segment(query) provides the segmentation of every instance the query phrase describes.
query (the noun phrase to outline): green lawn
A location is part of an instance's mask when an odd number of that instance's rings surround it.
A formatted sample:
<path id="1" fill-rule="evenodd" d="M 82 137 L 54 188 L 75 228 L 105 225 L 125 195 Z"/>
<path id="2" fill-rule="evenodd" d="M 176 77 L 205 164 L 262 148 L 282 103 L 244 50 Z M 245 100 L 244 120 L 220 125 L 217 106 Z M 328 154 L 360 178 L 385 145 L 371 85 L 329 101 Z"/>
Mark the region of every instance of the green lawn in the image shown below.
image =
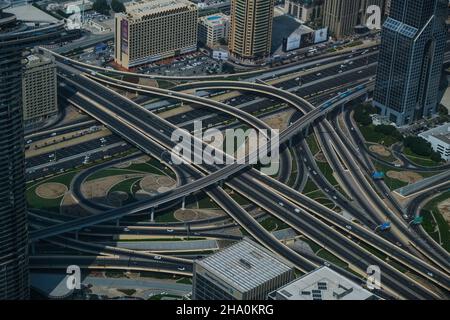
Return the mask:
<path id="1" fill-rule="evenodd" d="M 330 183 L 330 184 L 335 185 L 339 184 L 338 183 L 336 180 L 333 175 L 333 170 L 330 165 L 326 162 L 317 162 L 317 165 L 323 174 Z"/>
<path id="2" fill-rule="evenodd" d="M 186 284 L 192 284 L 192 278 L 191 278 L 184 277 L 176 281 L 177 283 Z"/>
<path id="3" fill-rule="evenodd" d="M 399 141 L 396 137 L 388 136 L 374 130 L 375 126 L 374 125 L 370 125 L 366 126 L 359 125 L 359 129 L 366 141 L 381 144 L 387 147 L 389 147 L 393 144 Z"/>
<path id="4" fill-rule="evenodd" d="M 310 134 L 306 139 L 308 145 L 310 149 L 312 154 L 315 155 L 318 151 L 319 153 L 320 149 L 317 141 L 314 134 Z"/>
<path id="5" fill-rule="evenodd" d="M 109 193 L 118 191 L 127 193 L 128 197 L 128 199 L 121 204 L 124 205 L 131 203 L 135 201 L 134 195 L 132 191 L 132 189 L 136 182 L 137 182 L 143 178 L 140 177 L 137 177 L 133 178 L 127 179 L 116 184 L 109 190 Z"/>
<path id="6" fill-rule="evenodd" d="M 430 167 L 437 166 L 441 164 L 441 163 L 433 161 L 428 157 L 423 156 L 415 154 L 410 148 L 404 148 L 404 153 L 407 158 L 414 163 L 418 165 Z"/>
<path id="7" fill-rule="evenodd" d="M 308 178 L 307 182 L 304 188 L 302 193 L 305 194 L 313 191 L 318 190 L 318 189 L 317 185 L 313 182 L 311 178 Z"/>
<path id="8" fill-rule="evenodd" d="M 422 225 L 426 232 L 434 239 L 439 243 L 438 229 L 441 237 L 442 247 L 450 253 L 450 229 L 449 225 L 437 208 L 438 204 L 446 199 L 450 198 L 450 191 L 448 191 L 436 197 L 426 204 L 421 212 L 421 214 L 424 218 Z"/>
<path id="9" fill-rule="evenodd" d="M 158 222 L 178 222 L 178 221 L 174 216 L 174 212 L 172 209 L 171 211 L 155 214 L 155 221 Z M 150 213 L 149 215 L 149 220 L 150 218 Z"/>
<path id="10" fill-rule="evenodd" d="M 26 195 L 28 207 L 38 209 L 46 210 L 54 212 L 59 212 L 61 202 L 64 196 L 54 199 L 45 199 L 38 196 L 35 191 L 38 186 L 42 184 L 51 182 L 64 184 L 68 189 L 73 178 L 79 171 L 75 170 L 69 172 L 52 177 L 41 181 L 28 187 L 26 191 Z"/>
<path id="11" fill-rule="evenodd" d="M 130 174 L 143 173 L 141 172 L 132 170 L 124 169 L 108 168 L 95 172 L 86 179 L 86 181 L 91 181 L 93 180 L 111 176 L 120 175 Z"/>
<path id="12" fill-rule="evenodd" d="M 289 227 L 289 225 L 274 217 L 268 217 L 261 221 L 260 224 L 264 228 L 269 231 L 281 230 Z"/>

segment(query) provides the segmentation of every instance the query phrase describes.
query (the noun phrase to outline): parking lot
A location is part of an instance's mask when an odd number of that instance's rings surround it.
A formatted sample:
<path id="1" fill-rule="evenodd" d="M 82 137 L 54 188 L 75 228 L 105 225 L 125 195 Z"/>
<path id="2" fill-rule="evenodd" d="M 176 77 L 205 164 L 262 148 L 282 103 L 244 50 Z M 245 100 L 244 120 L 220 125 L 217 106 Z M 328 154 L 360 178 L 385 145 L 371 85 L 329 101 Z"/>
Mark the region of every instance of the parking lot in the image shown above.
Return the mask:
<path id="1" fill-rule="evenodd" d="M 136 71 L 140 73 L 167 75 L 180 75 L 184 76 L 201 75 L 214 74 L 222 72 L 222 62 L 214 59 L 201 52 L 196 52 L 174 58 L 170 61 L 158 61 L 145 66 L 136 67 Z"/>

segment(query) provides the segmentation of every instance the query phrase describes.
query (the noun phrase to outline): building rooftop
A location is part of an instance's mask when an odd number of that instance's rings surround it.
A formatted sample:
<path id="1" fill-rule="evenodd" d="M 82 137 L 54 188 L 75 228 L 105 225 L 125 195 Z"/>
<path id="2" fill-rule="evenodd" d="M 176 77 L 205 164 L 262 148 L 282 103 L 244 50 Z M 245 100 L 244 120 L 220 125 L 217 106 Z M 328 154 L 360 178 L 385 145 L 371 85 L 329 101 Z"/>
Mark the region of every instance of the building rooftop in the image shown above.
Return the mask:
<path id="1" fill-rule="evenodd" d="M 222 13 L 216 13 L 218 14 L 214 14 L 206 16 L 200 17 L 200 19 L 204 24 L 212 26 L 222 24 L 225 22 L 229 21 L 229 16 L 226 15 Z"/>
<path id="2" fill-rule="evenodd" d="M 250 290 L 266 282 L 283 273 L 287 272 L 293 268 L 293 265 L 281 257 L 274 254 L 249 239 L 245 238 L 244 240 L 234 244 L 204 259 L 195 261 L 196 263 L 240 291 L 245 292 Z"/>
<path id="3" fill-rule="evenodd" d="M 27 62 L 26 65 L 27 68 L 32 67 L 43 64 L 49 63 L 53 61 L 50 57 L 39 54 L 31 54 L 26 57 Z"/>
<path id="4" fill-rule="evenodd" d="M 442 125 L 423 132 L 419 134 L 419 136 L 427 140 L 429 136 L 432 136 L 438 139 L 447 144 L 450 144 L 450 123 L 446 123 Z"/>
<path id="5" fill-rule="evenodd" d="M 197 6 L 193 3 L 187 0 L 139 0 L 135 1 L 132 1 L 124 4 L 126 10 L 126 14 L 135 18 L 141 18 L 150 15 L 167 11 L 172 10 L 184 8 L 191 8 L 197 10 Z"/>
<path id="6" fill-rule="evenodd" d="M 354 282 L 341 275 L 335 271 L 325 266 L 324 266 L 297 279 L 276 291 L 276 296 L 281 296 L 287 300 L 357 300 L 380 299 L 378 297 Z"/>

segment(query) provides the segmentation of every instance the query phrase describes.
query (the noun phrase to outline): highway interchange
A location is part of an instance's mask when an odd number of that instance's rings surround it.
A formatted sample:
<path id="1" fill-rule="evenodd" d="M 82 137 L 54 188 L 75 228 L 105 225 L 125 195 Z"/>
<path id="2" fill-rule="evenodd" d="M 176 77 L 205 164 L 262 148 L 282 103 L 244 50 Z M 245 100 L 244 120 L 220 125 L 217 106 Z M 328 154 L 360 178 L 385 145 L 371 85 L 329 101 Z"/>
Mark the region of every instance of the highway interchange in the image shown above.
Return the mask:
<path id="1" fill-rule="evenodd" d="M 382 268 L 384 289 L 389 296 L 407 299 L 431 299 L 447 297 L 449 288 L 449 254 L 421 231 L 408 229 L 407 223 L 414 215 L 414 205 L 408 208 L 408 217 L 382 181 L 373 183 L 369 177 L 373 167 L 372 158 L 355 130 L 347 110 L 341 111 L 341 106 L 366 97 L 370 92 L 376 67 L 376 46 L 369 49 L 355 51 L 347 54 L 265 72 L 256 76 L 250 73 L 245 80 L 208 79 L 198 82 L 188 82 L 170 90 L 155 89 L 115 80 L 99 73 L 85 72 L 86 65 L 76 70 L 77 63 L 68 62 L 66 58 L 59 57 L 60 97 L 79 108 L 106 126 L 128 143 L 124 145 L 113 134 L 107 144 L 118 143 L 124 148 L 134 147 L 164 162 L 176 172 L 178 186 L 173 190 L 146 201 L 135 203 L 82 218 L 66 220 L 45 218 L 46 214 L 32 213 L 33 230 L 30 235 L 32 241 L 47 241 L 85 252 L 117 255 L 122 258 L 101 263 L 125 268 L 149 268 L 182 274 L 192 270 L 192 260 L 112 248 L 92 244 L 71 237 L 69 232 L 75 232 L 76 238 L 88 227 L 98 233 L 108 233 L 132 228 L 122 227 L 120 218 L 169 204 L 202 189 L 236 222 L 262 244 L 293 262 L 300 271 L 308 272 L 324 262 L 300 254 L 285 246 L 262 227 L 255 218 L 224 191 L 224 185 L 234 190 L 268 213 L 285 222 L 294 229 L 349 264 L 363 278 L 368 265 L 377 264 Z M 209 126 L 224 125 L 224 121 L 232 117 L 249 126 L 261 129 L 268 126 L 251 113 L 268 107 L 276 101 L 295 110 L 288 127 L 280 136 L 280 141 L 286 143 L 281 154 L 281 169 L 277 179 L 262 175 L 255 169 L 245 165 L 218 166 L 187 164 L 173 167 L 163 155 L 171 151 L 174 145 L 170 138 L 171 133 L 178 125 L 192 132 L 192 120 L 200 118 Z M 199 109 L 164 119 L 114 92 L 103 84 L 118 87 L 145 95 L 192 103 Z M 318 167 L 303 137 L 309 129 L 313 130 L 328 162 L 338 177 L 346 195 L 329 183 Z M 308 175 L 328 198 L 360 221 L 362 225 L 354 223 L 301 193 Z M 207 90 L 216 94 L 230 90 L 245 93 L 223 103 L 214 101 L 209 97 L 189 94 L 192 89 L 203 92 Z M 421 281 L 406 275 L 373 253 L 368 247 L 378 251 L 420 275 Z M 206 236 L 219 237 L 208 224 L 213 225 L 214 221 L 205 222 L 205 226 L 191 226 L 190 231 Z M 285 184 L 290 174 L 292 158 L 297 160 L 296 190 Z M 84 150 L 96 150 L 96 142 L 90 142 L 85 145 L 67 148 L 68 154 L 80 154 Z M 373 232 L 374 228 L 387 219 L 392 222 L 392 231 L 382 234 Z M 155 224 L 144 227 L 156 234 L 167 234 L 167 226 Z M 332 98 L 348 89 L 346 98 L 338 99 L 326 109 L 321 108 Z M 45 156 L 28 160 L 36 169 L 47 161 Z M 341 128 L 336 120 L 340 115 L 345 118 L 346 128 Z M 54 172 L 66 168 L 61 164 L 48 166 Z M 182 234 L 187 232 L 185 224 L 172 231 Z M 423 285 L 424 280 L 433 283 L 435 290 Z M 64 262 L 55 256 L 53 266 Z M 73 187 L 79 191 L 82 179 Z M 446 180 L 438 187 L 446 189 Z M 35 256 L 32 261 L 41 261 Z"/>

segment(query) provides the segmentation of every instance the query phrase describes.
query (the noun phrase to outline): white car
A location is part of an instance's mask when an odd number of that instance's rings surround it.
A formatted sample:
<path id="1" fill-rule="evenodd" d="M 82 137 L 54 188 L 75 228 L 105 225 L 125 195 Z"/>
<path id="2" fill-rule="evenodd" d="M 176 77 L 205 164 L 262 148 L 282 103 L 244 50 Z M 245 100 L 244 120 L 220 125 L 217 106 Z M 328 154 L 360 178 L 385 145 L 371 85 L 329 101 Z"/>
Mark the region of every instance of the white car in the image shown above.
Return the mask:
<path id="1" fill-rule="evenodd" d="M 178 267 L 177 269 L 181 271 L 184 271 L 185 269 L 185 267 Z"/>
<path id="2" fill-rule="evenodd" d="M 175 230 L 172 229 L 167 229 L 167 232 L 171 233 Z"/>
<path id="3" fill-rule="evenodd" d="M 432 274 L 434 273 L 429 272 L 427 272 L 427 275 L 431 277 L 435 276 Z"/>
<path id="4" fill-rule="evenodd" d="M 299 208 L 295 208 L 294 210 L 296 213 L 300 213 L 300 209 Z"/>
<path id="5" fill-rule="evenodd" d="M 352 227 L 350 225 L 346 225 L 346 229 L 351 230 L 352 230 Z"/>
<path id="6" fill-rule="evenodd" d="M 329 262 L 325 261 L 324 264 L 325 266 L 330 267 L 331 265 Z"/>
<path id="7" fill-rule="evenodd" d="M 161 256 L 158 255 L 153 257 L 155 258 L 153 259 L 157 260 L 161 260 Z"/>
<path id="8" fill-rule="evenodd" d="M 281 202 L 277 203 L 282 207 L 284 207 L 284 204 Z"/>

